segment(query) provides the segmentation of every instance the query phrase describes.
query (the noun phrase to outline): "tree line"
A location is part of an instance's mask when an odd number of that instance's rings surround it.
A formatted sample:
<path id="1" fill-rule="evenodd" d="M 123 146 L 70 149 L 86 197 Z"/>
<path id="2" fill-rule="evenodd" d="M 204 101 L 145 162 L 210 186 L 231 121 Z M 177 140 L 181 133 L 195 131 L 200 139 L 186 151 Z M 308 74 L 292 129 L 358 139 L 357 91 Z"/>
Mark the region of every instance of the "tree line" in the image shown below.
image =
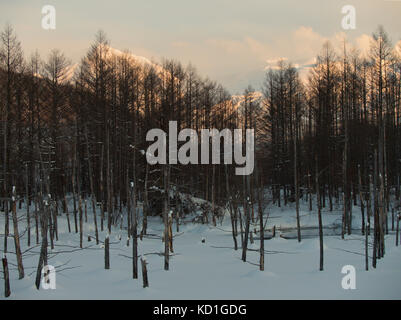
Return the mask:
<path id="1" fill-rule="evenodd" d="M 119 52 L 112 48 L 104 32 L 99 31 L 86 54 L 74 69 L 65 54 L 55 48 L 44 61 L 37 52 L 25 58 L 19 41 L 11 25 L 7 25 L 1 33 L 0 54 L 1 152 L 1 209 L 5 215 L 4 250 L 6 254 L 10 214 L 13 220 L 15 245 L 20 247 L 16 207 L 26 203 L 27 243 L 43 244 L 40 265 L 45 263 L 49 235 L 51 246 L 58 236 L 57 216 L 66 214 L 70 233 L 82 230 L 83 203 L 88 199 L 92 207 L 96 242 L 99 232 L 127 222 L 128 235 L 135 243 L 139 237 L 147 234 L 147 215 L 162 214 L 165 226 L 165 269 L 169 268 L 168 252 L 172 250 L 171 221 L 185 214 L 179 192 L 210 201 L 210 206 L 203 208 L 202 222 L 215 224 L 225 209 L 231 214 L 233 239 L 236 250 L 238 234 L 245 262 L 248 242 L 253 240 L 251 226 L 259 225 L 261 244 L 261 270 L 264 263 L 264 213 L 268 203 L 280 206 L 295 203 L 298 241 L 302 239 L 300 201 L 307 201 L 310 210 L 318 210 L 320 231 L 322 209 L 334 210 L 337 205 L 342 207 L 342 237 L 352 233 L 352 209 L 359 203 L 363 222 L 361 233 L 374 235 L 374 263 L 385 254 L 384 236 L 389 230 L 389 213 L 392 213 L 392 229 L 398 208 L 390 199 L 400 199 L 401 141 L 400 137 L 401 59 L 383 28 L 379 27 L 372 37 L 369 55 L 364 56 L 344 42 L 343 48 L 334 49 L 330 43 L 325 43 L 306 81 L 300 80 L 299 69 L 281 60 L 276 67 L 267 71 L 261 94 L 249 86 L 240 98 L 233 96 L 220 84 L 200 76 L 192 65 L 184 66 L 177 61 L 166 59 L 159 63 L 144 63 L 129 52 Z M 232 165 L 149 165 L 146 161 L 146 133 L 154 127 L 167 131 L 170 120 L 177 121 L 178 129 L 191 128 L 199 132 L 202 128 L 251 128 L 255 130 L 255 169 L 252 175 L 244 177 L 236 176 Z M 321 231 L 321 269 L 323 269 L 323 236 Z M 139 225 L 138 202 L 144 210 Z M 22 262 L 19 258 L 20 277 L 24 276 Z M 34 228 L 36 239 L 30 236 Z"/>

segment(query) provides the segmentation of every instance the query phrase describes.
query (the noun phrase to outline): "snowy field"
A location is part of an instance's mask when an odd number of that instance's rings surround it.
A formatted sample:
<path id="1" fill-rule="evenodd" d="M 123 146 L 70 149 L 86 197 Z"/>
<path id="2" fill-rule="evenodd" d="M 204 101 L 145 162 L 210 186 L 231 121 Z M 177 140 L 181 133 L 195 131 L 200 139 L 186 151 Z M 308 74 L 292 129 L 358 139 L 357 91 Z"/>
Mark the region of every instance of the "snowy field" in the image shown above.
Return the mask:
<path id="1" fill-rule="evenodd" d="M 401 246 L 395 247 L 395 232 L 390 231 L 386 238 L 386 255 L 379 261 L 376 269 L 372 269 L 370 257 L 369 271 L 365 271 L 364 240 L 360 230 L 360 208 L 354 208 L 353 234 L 341 239 L 339 228 L 333 229 L 341 223 L 341 211 L 323 212 L 324 234 L 324 271 L 319 271 L 319 240 L 316 236 L 317 215 L 311 214 L 302 206 L 301 223 L 305 237 L 300 244 L 296 239 L 285 240 L 280 234 L 289 235 L 295 226 L 295 210 L 291 207 L 270 209 L 267 227 L 277 226 L 276 238 L 265 241 L 265 271 L 259 271 L 259 239 L 250 245 L 247 262 L 241 261 L 241 250 L 234 251 L 230 220 L 228 216 L 217 227 L 191 223 L 189 216 L 182 222 L 178 235 L 174 224 L 174 254 L 170 259 L 170 271 L 164 271 L 164 258 L 158 254 L 165 250 L 161 238 L 163 227 L 161 218 L 156 217 L 150 218 L 148 230 L 149 236 L 138 241 L 139 255 L 146 254 L 148 265 L 149 288 L 143 288 L 139 260 L 139 280 L 132 279 L 132 246 L 127 247 L 127 230 L 114 228 L 111 235 L 110 270 L 104 270 L 104 249 L 93 240 L 89 242 L 88 235 L 95 236 L 89 207 L 88 222 L 84 224 L 84 249 L 79 249 L 79 234 L 68 232 L 65 215 L 59 217 L 59 240 L 52 251 L 49 244 L 49 264 L 56 267 L 56 290 L 36 289 L 34 282 L 40 247 L 36 245 L 34 227 L 32 231 L 32 247 L 28 250 L 25 228 L 25 210 L 19 212 L 20 230 L 25 271 L 25 278 L 19 281 L 12 236 L 8 239 L 11 294 L 10 299 L 401 299 Z M 356 290 L 344 290 L 340 284 L 344 276 L 341 272 L 343 265 L 353 265 L 356 270 Z M 1 239 L 1 250 L 4 242 L 4 213 L 0 214 Z M 100 232 L 99 240 L 104 240 L 107 232 Z M 3 282 L 1 278 L 1 299 L 4 299 Z M 14 228 L 10 218 L 10 233 Z M 73 219 L 70 227 L 74 230 Z M 369 248 L 370 256 L 373 249 Z"/>

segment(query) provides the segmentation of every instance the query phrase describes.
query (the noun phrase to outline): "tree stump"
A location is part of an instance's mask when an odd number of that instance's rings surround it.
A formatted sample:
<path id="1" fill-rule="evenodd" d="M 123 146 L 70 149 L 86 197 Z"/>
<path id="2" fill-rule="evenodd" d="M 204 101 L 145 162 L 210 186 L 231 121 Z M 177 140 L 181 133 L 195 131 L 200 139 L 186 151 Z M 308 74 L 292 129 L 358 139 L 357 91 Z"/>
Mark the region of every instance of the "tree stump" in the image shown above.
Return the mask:
<path id="1" fill-rule="evenodd" d="M 105 240 L 105 245 L 104 243 L 105 251 L 105 269 L 110 269 L 110 264 L 109 247 L 109 236 L 107 236 Z"/>
<path id="2" fill-rule="evenodd" d="M 5 297 L 9 297 L 11 293 L 10 289 L 9 276 L 8 263 L 5 254 L 2 260 L 4 277 L 4 282 L 5 286 L 4 289 L 5 289 L 4 293 Z"/>
<path id="3" fill-rule="evenodd" d="M 147 271 L 147 263 L 146 258 L 141 258 L 142 271 L 143 281 L 143 288 L 149 287 Z"/>

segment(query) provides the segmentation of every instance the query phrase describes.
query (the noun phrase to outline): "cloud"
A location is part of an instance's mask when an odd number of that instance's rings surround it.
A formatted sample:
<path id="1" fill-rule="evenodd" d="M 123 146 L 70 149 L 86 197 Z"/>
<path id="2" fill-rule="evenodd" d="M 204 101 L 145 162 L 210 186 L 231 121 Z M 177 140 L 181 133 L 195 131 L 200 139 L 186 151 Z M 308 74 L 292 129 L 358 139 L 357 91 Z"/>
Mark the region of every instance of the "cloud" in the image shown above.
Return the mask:
<path id="1" fill-rule="evenodd" d="M 266 67 L 265 65 L 264 70 L 272 69 L 275 70 L 279 69 L 279 65 L 278 67 L 279 62 L 284 61 L 282 62 L 287 62 L 288 60 L 288 58 L 286 57 L 281 57 L 277 58 L 268 59 L 264 62 L 266 62 Z M 294 67 L 297 67 L 295 64 Z"/>
<path id="2" fill-rule="evenodd" d="M 367 56 L 371 40 L 371 35 L 361 34 L 347 40 L 347 34 L 341 31 L 328 36 L 323 35 L 312 28 L 307 26 L 302 26 L 292 30 L 283 31 L 268 39 L 261 40 L 247 35 L 238 39 L 216 38 L 207 38 L 200 42 L 190 41 L 183 42 L 179 41 L 171 43 L 171 47 L 176 53 L 178 49 L 180 61 L 191 61 L 205 74 L 227 86 L 230 90 L 239 91 L 246 87 L 245 82 L 257 85 L 263 81 L 265 70 L 271 68 L 276 70 L 278 61 L 283 60 L 291 64 L 299 70 L 301 78 L 305 79 L 311 68 L 315 66 L 316 56 L 320 53 L 325 42 L 329 41 L 338 56 L 342 56 L 344 40 L 349 51 L 353 48 L 357 49 L 361 55 Z M 401 54 L 401 44 L 399 50 Z"/>
<path id="3" fill-rule="evenodd" d="M 343 53 L 344 40 L 348 50 L 352 49 L 356 49 L 360 55 L 366 57 L 368 53 L 372 37 L 366 34 L 362 34 L 354 39 L 348 39 L 347 34 L 343 32 L 338 32 L 328 37 L 322 35 L 315 31 L 310 27 L 302 26 L 293 31 L 288 35 L 282 36 L 275 44 L 275 51 L 287 54 L 284 59 L 292 63 L 301 73 L 301 78 L 305 78 L 306 74 L 316 65 L 316 57 L 321 51 L 325 42 L 330 42 L 335 53 L 340 57 Z M 276 66 L 279 59 L 269 56 L 264 58 L 266 62 L 265 69 Z"/>
<path id="4" fill-rule="evenodd" d="M 181 41 L 174 41 L 176 42 L 172 42 L 171 45 L 172 47 L 179 48 L 185 48 L 189 46 L 190 45 L 189 42 Z"/>
<path id="5" fill-rule="evenodd" d="M 371 35 L 363 34 L 357 38 L 356 39 L 355 41 L 356 47 L 360 52 L 362 56 L 367 57 L 372 39 Z"/>

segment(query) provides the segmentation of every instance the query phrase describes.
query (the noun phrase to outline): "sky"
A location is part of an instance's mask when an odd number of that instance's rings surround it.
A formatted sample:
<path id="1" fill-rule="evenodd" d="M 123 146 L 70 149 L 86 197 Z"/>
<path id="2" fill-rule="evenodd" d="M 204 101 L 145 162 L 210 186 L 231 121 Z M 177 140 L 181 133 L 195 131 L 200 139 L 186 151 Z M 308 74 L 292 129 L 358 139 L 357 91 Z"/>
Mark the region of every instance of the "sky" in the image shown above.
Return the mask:
<path id="1" fill-rule="evenodd" d="M 7 22 L 13 26 L 27 56 L 37 49 L 44 59 L 52 48 L 59 48 L 74 63 L 79 62 L 93 41 L 95 33 L 100 29 L 105 31 L 113 47 L 122 50 L 127 49 L 136 54 L 159 62 L 163 58 L 173 58 L 185 64 L 190 63 L 195 66 L 200 74 L 220 83 L 233 93 L 241 93 L 249 84 L 258 90 L 261 86 L 266 68 L 275 65 L 278 59 L 283 58 L 300 67 L 310 65 L 321 49 L 324 42 L 329 39 L 334 46 L 339 45 L 346 37 L 349 44 L 363 51 L 368 47 L 370 35 L 377 29 L 378 25 L 383 25 L 395 45 L 401 40 L 401 0 L 202 0 L 114 0 L 110 1 L 98 0 L 45 0 L 0 0 L 0 26 L 2 30 Z M 46 30 L 41 27 L 43 5 L 53 5 L 56 10 L 56 30 Z M 355 7 L 356 17 L 356 28 L 352 30 L 343 30 L 341 22 L 344 16 L 341 10 L 344 5 L 351 5 Z"/>

